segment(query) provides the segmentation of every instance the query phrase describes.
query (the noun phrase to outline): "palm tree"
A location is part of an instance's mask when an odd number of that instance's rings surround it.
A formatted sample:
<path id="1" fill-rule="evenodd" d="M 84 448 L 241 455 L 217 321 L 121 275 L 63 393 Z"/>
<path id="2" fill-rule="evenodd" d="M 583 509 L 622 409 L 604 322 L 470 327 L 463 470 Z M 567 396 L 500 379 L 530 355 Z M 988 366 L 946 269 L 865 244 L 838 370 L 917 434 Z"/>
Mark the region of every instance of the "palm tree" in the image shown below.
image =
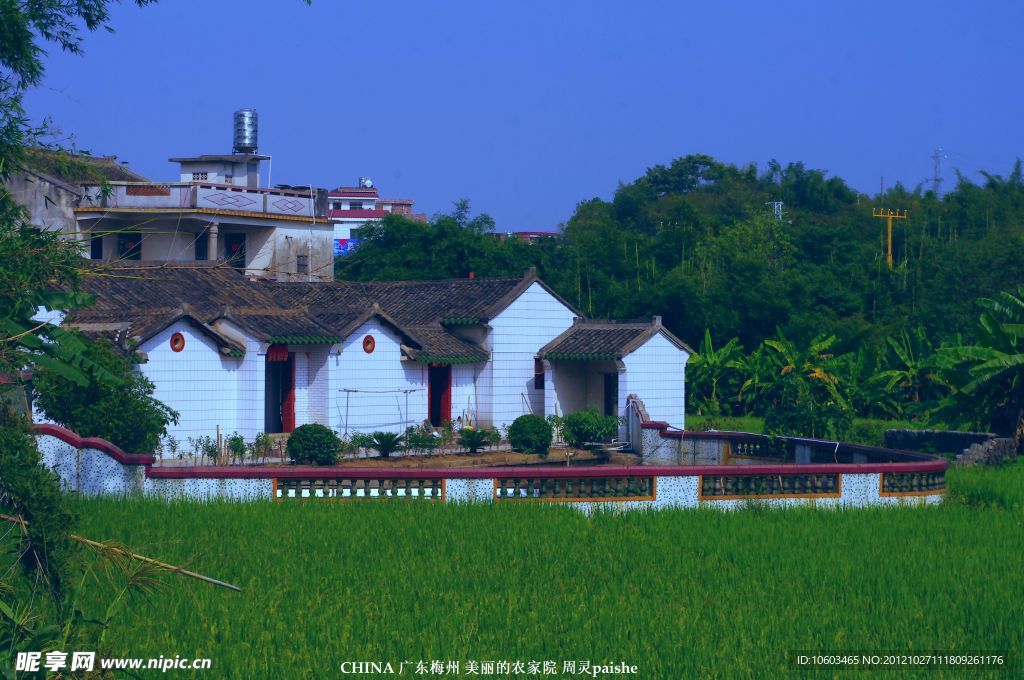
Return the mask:
<path id="1" fill-rule="evenodd" d="M 997 432 L 1012 433 L 1018 450 L 1024 435 L 1024 286 L 1019 286 L 1016 293 L 1004 292 L 994 299 L 979 299 L 979 304 L 984 310 L 980 317 L 974 344 L 939 349 L 938 356 L 943 367 L 953 372 L 957 380 L 956 391 L 946 404 L 971 417 L 975 425 L 991 425 Z"/>

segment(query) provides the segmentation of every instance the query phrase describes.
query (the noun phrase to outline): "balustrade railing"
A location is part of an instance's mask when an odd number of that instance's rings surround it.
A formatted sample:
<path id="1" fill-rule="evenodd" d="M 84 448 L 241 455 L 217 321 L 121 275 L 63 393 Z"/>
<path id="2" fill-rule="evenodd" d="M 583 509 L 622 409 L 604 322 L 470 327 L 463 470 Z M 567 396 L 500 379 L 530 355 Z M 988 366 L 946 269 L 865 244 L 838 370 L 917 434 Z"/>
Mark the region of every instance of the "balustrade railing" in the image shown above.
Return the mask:
<path id="1" fill-rule="evenodd" d="M 535 477 L 497 478 L 494 483 L 494 499 L 499 501 L 541 500 L 564 501 L 635 500 L 655 500 L 655 484 L 654 477 L 644 476 L 610 476 L 608 477 L 582 477 L 578 478 L 566 477 Z"/>
<path id="2" fill-rule="evenodd" d="M 841 476 L 837 474 L 772 474 L 770 475 L 702 475 L 700 479 L 700 498 L 710 500 L 796 497 L 841 497 Z"/>
<path id="3" fill-rule="evenodd" d="M 943 493 L 946 487 L 945 471 L 931 472 L 885 473 L 881 474 L 880 489 L 880 495 L 884 496 L 899 495 L 922 495 Z"/>
<path id="4" fill-rule="evenodd" d="M 287 478 L 274 480 L 273 497 L 275 501 L 298 500 L 405 500 L 444 501 L 445 479 L 362 479 L 332 478 L 320 479 Z"/>

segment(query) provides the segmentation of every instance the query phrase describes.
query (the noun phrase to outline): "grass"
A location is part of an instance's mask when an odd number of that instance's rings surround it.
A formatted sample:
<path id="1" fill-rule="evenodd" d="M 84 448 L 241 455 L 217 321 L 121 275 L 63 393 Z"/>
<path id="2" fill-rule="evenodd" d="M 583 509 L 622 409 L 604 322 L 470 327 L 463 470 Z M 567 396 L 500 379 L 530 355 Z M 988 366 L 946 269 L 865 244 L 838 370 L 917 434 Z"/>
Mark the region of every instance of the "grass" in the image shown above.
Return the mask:
<path id="1" fill-rule="evenodd" d="M 1020 651 L 1024 640 L 1024 512 L 1024 463 L 1002 469 L 950 471 L 951 497 L 940 507 L 844 510 L 661 511 L 585 516 L 568 507 L 544 504 L 484 506 L 337 503 L 273 504 L 193 503 L 104 499 L 79 502 L 86 537 L 119 540 L 146 553 L 243 586 L 244 592 L 234 593 L 171 576 L 170 587 L 116 620 L 108 636 L 111 655 L 212 657 L 214 678 L 341 676 L 337 665 L 343 660 L 554 660 L 622 661 L 640 666 L 638 678 L 771 677 L 792 673 L 785 656 L 791 649 L 824 652 Z M 965 676 L 962 668 L 924 672 L 930 678 Z M 913 676 L 906 668 L 885 677 Z"/>

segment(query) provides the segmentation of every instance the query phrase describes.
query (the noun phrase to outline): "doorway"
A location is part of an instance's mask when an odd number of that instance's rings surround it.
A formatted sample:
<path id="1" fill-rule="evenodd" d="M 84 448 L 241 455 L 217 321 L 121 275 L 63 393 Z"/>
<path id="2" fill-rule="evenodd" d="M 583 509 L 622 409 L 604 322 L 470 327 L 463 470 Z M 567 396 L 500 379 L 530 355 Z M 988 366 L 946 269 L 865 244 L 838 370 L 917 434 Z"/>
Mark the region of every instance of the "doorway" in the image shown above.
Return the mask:
<path id="1" fill-rule="evenodd" d="M 231 266 L 237 269 L 244 269 L 246 264 L 246 235 L 243 233 L 227 233 L 224 240 L 225 250 L 225 258 Z"/>
<path id="2" fill-rule="evenodd" d="M 618 373 L 614 374 L 604 374 L 603 405 L 603 411 L 605 416 L 618 416 L 617 410 L 618 398 Z"/>
<path id="3" fill-rule="evenodd" d="M 273 345 L 267 354 L 265 389 L 265 432 L 270 433 L 287 433 L 293 431 L 295 427 L 295 360 L 294 353 L 288 353 L 286 347 L 275 351 Z"/>
<path id="4" fill-rule="evenodd" d="M 431 425 L 438 427 L 451 420 L 451 366 L 431 364 L 428 369 L 428 417 Z"/>

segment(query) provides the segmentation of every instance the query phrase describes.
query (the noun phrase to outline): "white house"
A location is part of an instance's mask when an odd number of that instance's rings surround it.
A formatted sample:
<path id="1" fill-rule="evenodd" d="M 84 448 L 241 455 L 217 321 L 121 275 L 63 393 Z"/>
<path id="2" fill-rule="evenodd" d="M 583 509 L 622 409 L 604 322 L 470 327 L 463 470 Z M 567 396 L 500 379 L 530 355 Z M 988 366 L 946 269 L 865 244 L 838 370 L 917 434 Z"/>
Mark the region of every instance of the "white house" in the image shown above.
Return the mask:
<path id="1" fill-rule="evenodd" d="M 287 432 L 304 423 L 320 422 L 343 434 L 381 430 L 399 431 L 427 420 L 437 426 L 448 419 L 502 427 L 523 414 L 564 414 L 595 406 L 608 414 L 621 415 L 628 394 L 643 400 L 650 418 L 683 427 L 685 365 L 691 350 L 661 326 L 659 317 L 643 322 L 587 321 L 530 270 L 523 277 L 393 282 L 276 282 L 251 280 L 224 264 L 184 269 L 132 262 L 132 276 L 84 276 L 83 287 L 97 298 L 93 306 L 75 311 L 64 322 L 90 335 L 110 338 L 121 350 L 138 352 L 143 361 L 139 368 L 156 386 L 155 397 L 181 413 L 181 422 L 170 430 L 177 439 L 237 431 L 248 440 L 261 432 Z"/>

